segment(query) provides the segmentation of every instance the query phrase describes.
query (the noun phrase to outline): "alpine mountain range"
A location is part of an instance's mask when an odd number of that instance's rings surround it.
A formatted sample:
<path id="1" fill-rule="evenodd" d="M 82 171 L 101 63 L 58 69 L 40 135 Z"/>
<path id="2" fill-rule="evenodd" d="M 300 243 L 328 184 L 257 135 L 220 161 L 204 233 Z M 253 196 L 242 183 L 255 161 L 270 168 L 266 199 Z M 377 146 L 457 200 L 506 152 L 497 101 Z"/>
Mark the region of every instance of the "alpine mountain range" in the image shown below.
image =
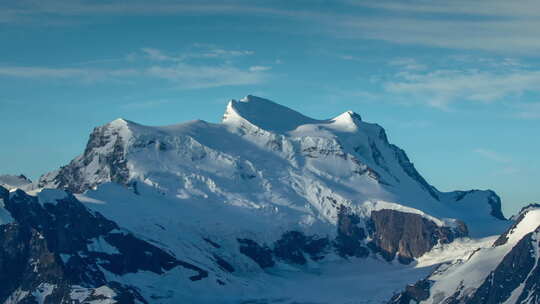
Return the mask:
<path id="1" fill-rule="evenodd" d="M 26 303 L 171 303 L 394 303 L 463 304 L 481 303 L 540 304 L 540 205 L 530 205 L 508 219 L 501 212 L 501 200 L 493 190 L 478 190 L 442 192 L 425 180 L 402 149 L 390 143 L 384 129 L 379 125 L 363 121 L 359 114 L 349 111 L 330 119 L 316 120 L 269 100 L 250 95 L 228 103 L 221 124 L 197 120 L 169 126 L 144 126 L 121 118 L 94 129 L 82 154 L 57 170 L 44 174 L 34 183 L 24 176 L 0 175 L 0 302 L 5 304 Z"/>

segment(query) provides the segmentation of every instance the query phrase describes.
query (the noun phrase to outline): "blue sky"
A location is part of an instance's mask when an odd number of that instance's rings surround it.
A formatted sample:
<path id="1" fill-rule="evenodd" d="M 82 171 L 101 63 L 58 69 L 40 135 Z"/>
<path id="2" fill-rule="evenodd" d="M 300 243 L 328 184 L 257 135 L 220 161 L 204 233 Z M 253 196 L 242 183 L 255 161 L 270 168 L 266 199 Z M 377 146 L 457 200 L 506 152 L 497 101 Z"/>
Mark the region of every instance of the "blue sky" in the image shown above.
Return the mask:
<path id="1" fill-rule="evenodd" d="M 76 1 L 0 1 L 0 127 L 3 135 L 0 145 L 0 173 L 24 173 L 35 178 L 66 163 L 83 150 L 92 128 L 119 117 L 151 125 L 171 124 L 196 119 L 218 122 L 229 99 L 252 94 L 268 98 L 316 118 L 329 118 L 348 110 L 356 111 L 367 121 L 380 123 L 386 129 L 391 141 L 405 149 L 421 173 L 440 190 L 469 189 L 494 189 L 502 196 L 505 214 L 515 213 L 523 204 L 540 201 L 540 162 L 538 158 L 540 122 L 540 5 L 534 1 L 347 1 Z"/>

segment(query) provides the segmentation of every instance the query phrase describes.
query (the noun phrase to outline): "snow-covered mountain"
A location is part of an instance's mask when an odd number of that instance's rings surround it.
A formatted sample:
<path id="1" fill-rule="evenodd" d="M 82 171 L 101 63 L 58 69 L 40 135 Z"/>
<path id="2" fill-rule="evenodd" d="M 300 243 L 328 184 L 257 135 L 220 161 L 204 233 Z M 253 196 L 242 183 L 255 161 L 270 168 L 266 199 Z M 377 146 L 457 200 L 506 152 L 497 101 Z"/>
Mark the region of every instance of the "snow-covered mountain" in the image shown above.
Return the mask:
<path id="1" fill-rule="evenodd" d="M 19 188 L 23 188 L 31 184 L 33 182 L 32 181 L 22 174 L 18 175 L 0 175 L 0 186 L 2 186 L 9 189 Z"/>
<path id="2" fill-rule="evenodd" d="M 328 120 L 316 120 L 268 100 L 248 95 L 245 99 L 229 101 L 221 123 L 215 124 L 198 120 L 166 127 L 151 127 L 120 119 L 97 128 L 92 132 L 84 153 L 59 170 L 43 175 L 36 183 L 20 185 L 3 190 L 0 212 L 3 230 L 18 229 L 30 231 L 27 237 L 10 237 L 22 248 L 33 242 L 32 233 L 42 236 L 47 250 L 40 250 L 34 255 L 46 254 L 64 278 L 61 283 L 33 276 L 32 284 L 16 284 L 0 293 L 0 302 L 17 303 L 24 298 L 45 299 L 45 303 L 67 303 L 79 289 L 86 297 L 77 298 L 82 304 L 101 297 L 106 301 L 153 303 L 275 303 L 381 303 L 390 299 L 407 285 L 427 278 L 441 262 L 452 262 L 486 245 L 490 239 L 473 240 L 465 237 L 482 238 L 503 233 L 511 223 L 502 216 L 500 198 L 491 190 L 440 192 L 421 176 L 403 150 L 389 143 L 384 129 L 376 124 L 364 122 L 358 114 L 349 111 Z M 58 246 L 67 239 L 77 239 L 77 248 Z M 67 274 L 77 268 L 83 277 L 74 279 Z M 39 217 L 26 216 L 22 209 L 33 210 Z M 78 218 L 88 218 L 83 226 L 77 223 Z M 94 224 L 101 229 L 84 228 Z M 64 210 L 77 210 L 66 215 Z M 13 207 L 26 204 L 23 209 Z"/>
<path id="3" fill-rule="evenodd" d="M 395 296 L 392 303 L 409 303 L 413 302 L 428 303 L 468 304 L 477 303 L 489 304 L 494 303 L 525 304 L 540 303 L 540 205 L 531 205 L 521 211 L 516 221 L 512 227 L 493 242 L 491 246 L 478 249 L 459 259 L 455 259 L 451 263 L 442 265 L 428 277 L 410 286 L 402 293 Z"/>
<path id="4" fill-rule="evenodd" d="M 369 217 L 370 211 L 398 204 L 441 219 L 457 219 L 465 222 L 472 236 L 484 236 L 502 232 L 504 228 L 499 198 L 493 191 L 457 191 L 443 194 L 428 183 L 417 171 L 403 150 L 389 143 L 384 129 L 378 125 L 362 121 L 359 115 L 349 111 L 329 120 L 315 120 L 268 100 L 250 96 L 238 101 L 231 101 L 227 106 L 222 123 L 214 124 L 198 120 L 166 127 L 150 127 L 119 119 L 94 130 L 83 154 L 64 167 L 40 178 L 38 187 L 50 187 L 66 189 L 75 193 L 82 193 L 109 181 L 136 188 L 144 183 L 168 197 L 200 204 L 220 204 L 255 211 L 273 222 L 280 217 L 280 225 L 287 229 L 296 226 L 309 230 L 323 231 L 336 223 L 340 205 L 350 208 L 357 213 Z"/>

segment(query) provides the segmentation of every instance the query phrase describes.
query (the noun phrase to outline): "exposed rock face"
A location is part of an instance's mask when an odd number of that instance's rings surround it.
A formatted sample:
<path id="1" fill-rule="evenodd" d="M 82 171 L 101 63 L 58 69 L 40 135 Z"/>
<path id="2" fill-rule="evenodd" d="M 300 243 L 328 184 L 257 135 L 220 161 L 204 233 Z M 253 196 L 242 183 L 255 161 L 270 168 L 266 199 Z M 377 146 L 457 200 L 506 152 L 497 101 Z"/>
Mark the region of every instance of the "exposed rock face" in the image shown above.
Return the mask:
<path id="1" fill-rule="evenodd" d="M 445 243 L 451 242 L 457 237 L 466 236 L 466 229 L 462 228 L 460 232 L 447 227 L 440 227 L 435 223 L 418 214 L 408 213 L 386 209 L 371 212 L 371 234 L 373 239 L 372 246 L 375 250 L 379 251 L 384 258 L 388 260 L 393 260 L 396 255 L 401 263 L 410 263 L 414 258 L 419 257 L 433 248 L 438 242 Z M 465 227 L 463 223 L 462 227 Z"/>
<path id="2" fill-rule="evenodd" d="M 365 257 L 369 254 L 369 250 L 365 247 L 363 242 L 366 238 L 366 234 L 363 228 L 358 226 L 361 222 L 359 216 L 353 213 L 345 206 L 341 205 L 338 213 L 337 236 L 334 244 L 337 250 L 338 254 L 344 257 L 350 256 L 359 257 Z"/>
<path id="3" fill-rule="evenodd" d="M 266 268 L 271 267 L 275 265 L 273 258 L 272 251 L 268 246 L 263 246 L 252 240 L 248 239 L 237 239 L 240 246 L 239 251 L 250 258 L 255 262 L 262 268 Z"/>
<path id="4" fill-rule="evenodd" d="M 370 234 L 372 241 L 368 243 L 367 235 L 361 224 L 363 223 L 360 217 L 342 204 L 339 208 L 336 237 L 332 242 L 327 238 L 320 238 L 316 236 L 308 236 L 298 231 L 288 231 L 270 246 L 262 245 L 251 239 L 238 239 L 239 251 L 253 260 L 262 268 L 274 267 L 276 259 L 287 263 L 301 265 L 306 264 L 308 256 L 313 262 L 322 259 L 327 252 L 333 249 L 339 255 L 343 257 L 368 257 L 370 252 L 379 253 L 388 261 L 393 260 L 396 256 L 401 263 L 407 264 L 429 251 L 438 243 L 451 243 L 455 238 L 467 236 L 467 228 L 465 224 L 458 221 L 456 227 L 439 226 L 434 222 L 418 214 L 402 212 L 389 209 L 378 210 L 371 213 L 370 228 Z"/>
<path id="5" fill-rule="evenodd" d="M 46 282 L 58 286 L 57 294 L 65 294 L 67 282 L 61 267 L 57 261 L 53 253 L 47 248 L 47 244 L 42 235 L 37 231 L 33 229 L 29 229 L 16 223 L 9 224 L 0 226 L 0 280 L 1 284 L 0 293 L 0 301 L 4 301 L 15 291 L 19 288 L 26 290 L 34 290 L 42 283 Z"/>
<path id="6" fill-rule="evenodd" d="M 323 259 L 326 252 L 330 251 L 330 243 L 328 238 L 322 238 L 315 236 L 307 236 L 303 233 L 298 231 L 288 231 L 281 236 L 281 238 L 274 242 L 272 248 L 265 245 L 260 245 L 255 241 L 248 239 L 239 239 L 237 240 L 240 245 L 239 251 L 250 258 L 262 268 L 267 268 L 275 265 L 274 259 L 282 261 L 286 263 L 300 265 L 306 264 L 308 258 L 313 261 L 317 261 Z"/>
<path id="7" fill-rule="evenodd" d="M 322 259 L 329 245 L 329 240 L 326 238 L 319 238 L 315 236 L 307 236 L 300 232 L 296 231 L 291 231 L 284 233 L 280 239 L 274 243 L 274 249 L 273 251 L 276 257 L 286 262 L 303 265 L 307 262 L 306 255 L 311 259 L 315 261 Z"/>
<path id="8" fill-rule="evenodd" d="M 52 192 L 53 198 L 43 201 L 39 198 L 31 196 L 20 190 L 9 193 L 5 188 L 0 187 L 0 199 L 6 209 L 11 215 L 14 221 L 0 226 L 0 303 L 10 299 L 16 302 L 33 301 L 41 289 L 44 293 L 45 303 L 72 303 L 70 295 L 75 286 L 84 286 L 88 291 L 88 299 L 103 297 L 94 291 L 100 287 L 110 289 L 117 303 L 148 303 L 134 288 L 115 281 L 108 280 L 105 271 L 118 276 L 139 271 L 146 271 L 159 274 L 178 266 L 191 270 L 196 273 L 189 278 L 193 281 L 199 280 L 209 275 L 206 271 L 194 265 L 177 259 L 161 249 L 132 235 L 98 213 L 92 212 L 85 207 L 73 196 L 58 190 L 43 190 Z"/>
<path id="9" fill-rule="evenodd" d="M 422 280 L 412 285 L 408 285 L 403 292 L 395 295 L 387 304 L 405 304 L 418 303 L 424 300 L 428 299 L 429 295 L 430 282 L 427 280 Z"/>
<path id="10" fill-rule="evenodd" d="M 216 263 L 218 264 L 220 268 L 230 273 L 235 272 L 235 270 L 233 266 L 231 264 L 221 257 L 214 254 L 214 256 L 213 254 Z"/>
<path id="11" fill-rule="evenodd" d="M 66 190 L 75 193 L 81 193 L 88 189 L 90 189 L 103 182 L 114 182 L 128 186 L 129 178 L 129 171 L 127 167 L 126 151 L 125 150 L 126 143 L 120 133 L 119 129 L 115 128 L 114 124 L 122 124 L 127 122 L 120 120 L 107 125 L 95 128 L 91 134 L 83 155 L 76 158 L 67 165 L 62 167 L 57 171 L 44 175 L 38 182 L 38 187 L 50 186 L 53 185 L 58 188 Z M 90 174 L 94 175 L 92 179 L 86 178 Z"/>

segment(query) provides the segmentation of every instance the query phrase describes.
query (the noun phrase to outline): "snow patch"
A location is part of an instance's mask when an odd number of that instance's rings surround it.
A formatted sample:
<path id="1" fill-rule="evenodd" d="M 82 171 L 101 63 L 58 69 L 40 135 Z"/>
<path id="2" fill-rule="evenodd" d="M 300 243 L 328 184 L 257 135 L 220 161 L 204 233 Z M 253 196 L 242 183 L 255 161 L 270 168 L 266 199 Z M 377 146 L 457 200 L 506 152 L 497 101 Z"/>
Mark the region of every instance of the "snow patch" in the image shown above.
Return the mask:
<path id="1" fill-rule="evenodd" d="M 56 285 L 47 283 L 41 283 L 32 293 L 38 304 L 43 304 L 48 296 L 51 295 L 56 287 Z"/>
<path id="2" fill-rule="evenodd" d="M 47 204 L 51 204 L 56 205 L 60 199 L 61 200 L 65 199 L 69 196 L 68 195 L 65 191 L 58 189 L 42 189 L 41 191 L 37 193 L 38 201 L 41 205 Z"/>
<path id="3" fill-rule="evenodd" d="M 524 211 L 524 215 L 520 222 L 512 229 L 508 235 L 508 239 L 507 243 L 514 245 L 520 240 L 527 234 L 535 230 L 540 224 L 540 208 L 536 208 L 534 209 L 528 209 Z"/>
<path id="4" fill-rule="evenodd" d="M 394 203 L 383 201 L 367 201 L 360 205 L 361 210 L 365 217 L 371 217 L 371 212 L 376 211 L 387 209 L 396 211 L 406 213 L 416 214 L 421 216 L 430 221 L 434 222 L 437 226 L 442 227 L 446 226 L 455 227 L 455 223 L 453 219 L 444 219 L 442 220 L 435 217 L 429 215 L 420 210 L 413 208 Z"/>
<path id="5" fill-rule="evenodd" d="M 120 254 L 120 253 L 117 248 L 109 244 L 106 240 L 101 237 L 98 237 L 98 238 L 91 239 L 93 240 L 87 245 L 89 251 L 106 253 L 107 254 L 112 255 L 116 254 Z"/>

